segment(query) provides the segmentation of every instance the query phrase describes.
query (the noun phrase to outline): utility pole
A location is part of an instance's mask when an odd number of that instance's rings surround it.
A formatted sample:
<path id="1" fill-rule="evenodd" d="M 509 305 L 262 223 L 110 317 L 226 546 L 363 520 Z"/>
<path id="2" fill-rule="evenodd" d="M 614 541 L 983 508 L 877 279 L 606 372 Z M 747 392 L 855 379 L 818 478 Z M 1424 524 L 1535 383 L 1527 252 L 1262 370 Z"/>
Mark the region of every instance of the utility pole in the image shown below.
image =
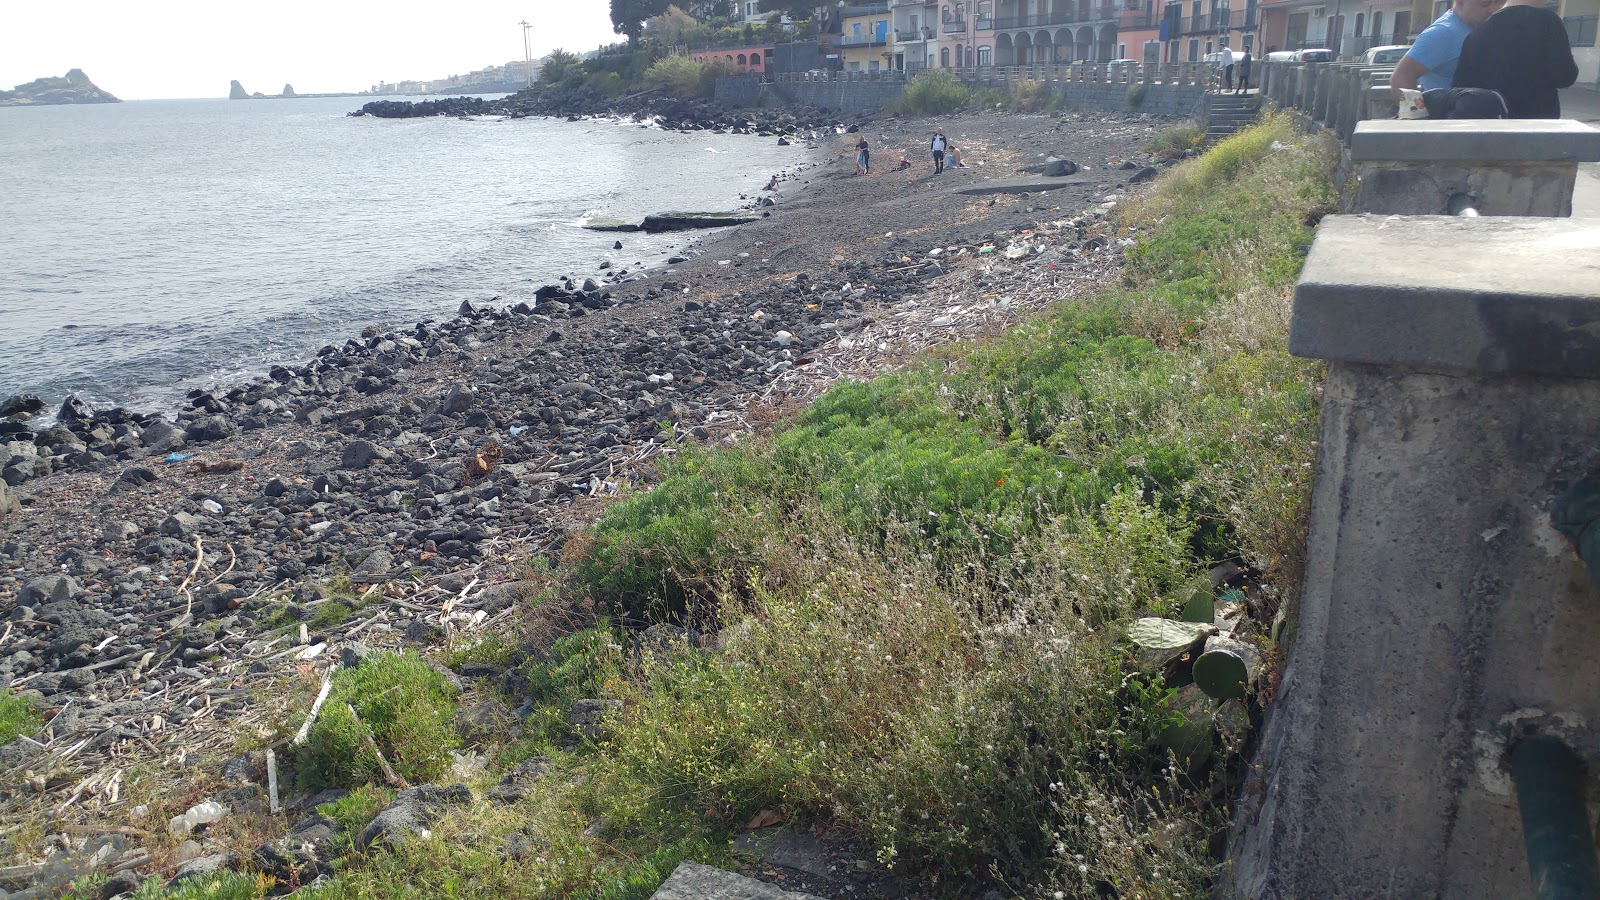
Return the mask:
<path id="1" fill-rule="evenodd" d="M 531 26 L 525 19 L 519 23 L 524 31 L 525 69 L 527 76 L 527 84 L 530 89 L 533 84 L 533 72 L 531 62 L 531 47 L 529 33 Z"/>

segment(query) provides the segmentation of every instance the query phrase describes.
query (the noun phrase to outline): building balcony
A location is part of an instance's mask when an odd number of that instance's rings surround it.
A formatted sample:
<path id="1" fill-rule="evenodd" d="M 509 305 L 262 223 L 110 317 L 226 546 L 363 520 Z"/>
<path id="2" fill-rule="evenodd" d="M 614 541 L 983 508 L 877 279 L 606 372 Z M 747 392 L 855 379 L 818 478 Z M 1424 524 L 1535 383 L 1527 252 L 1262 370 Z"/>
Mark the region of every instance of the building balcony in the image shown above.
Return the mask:
<path id="1" fill-rule="evenodd" d="M 967 25 L 965 21 L 961 19 L 957 19 L 943 23 L 942 32 L 947 35 L 954 34 L 965 34 L 967 31 Z"/>
<path id="2" fill-rule="evenodd" d="M 887 42 L 887 37 L 874 34 L 858 36 L 851 35 L 843 36 L 836 42 L 836 46 L 843 48 L 860 47 L 885 46 Z"/>
<path id="3" fill-rule="evenodd" d="M 917 29 L 896 29 L 895 34 L 895 43 L 913 43 L 929 41 L 936 39 L 936 35 L 932 28 L 922 27 Z"/>
<path id="4" fill-rule="evenodd" d="M 976 20 L 975 27 L 975 31 L 986 31 L 993 30 L 995 26 L 995 19 L 992 17 L 981 17 Z"/>

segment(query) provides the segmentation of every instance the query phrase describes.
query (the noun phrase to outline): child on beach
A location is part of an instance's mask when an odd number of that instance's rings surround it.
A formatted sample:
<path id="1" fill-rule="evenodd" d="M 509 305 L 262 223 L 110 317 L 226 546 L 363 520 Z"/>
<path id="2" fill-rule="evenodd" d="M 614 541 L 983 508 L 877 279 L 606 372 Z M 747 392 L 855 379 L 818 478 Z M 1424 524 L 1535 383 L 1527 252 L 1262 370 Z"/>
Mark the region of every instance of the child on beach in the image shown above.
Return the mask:
<path id="1" fill-rule="evenodd" d="M 903 171 L 911 168 L 912 164 L 908 158 L 904 155 L 903 155 L 893 171 Z"/>
<path id="2" fill-rule="evenodd" d="M 865 175 L 870 173 L 870 152 L 868 142 L 864 134 L 856 146 L 857 152 L 857 175 Z"/>

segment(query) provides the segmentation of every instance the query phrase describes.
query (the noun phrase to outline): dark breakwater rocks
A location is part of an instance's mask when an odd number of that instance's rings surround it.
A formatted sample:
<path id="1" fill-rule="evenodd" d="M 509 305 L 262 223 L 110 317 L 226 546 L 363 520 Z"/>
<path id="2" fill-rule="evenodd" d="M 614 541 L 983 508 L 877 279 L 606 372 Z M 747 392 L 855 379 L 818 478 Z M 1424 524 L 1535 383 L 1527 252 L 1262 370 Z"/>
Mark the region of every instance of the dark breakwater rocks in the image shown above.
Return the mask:
<path id="1" fill-rule="evenodd" d="M 349 115 L 385 118 L 404 118 L 449 115 L 502 115 L 512 117 L 545 116 L 575 120 L 587 117 L 606 117 L 658 122 L 664 128 L 681 131 L 705 130 L 768 136 L 791 135 L 800 131 L 837 128 L 842 125 L 831 113 L 815 108 L 773 109 L 736 109 L 711 101 L 657 96 L 651 91 L 613 99 L 589 88 L 551 88 L 540 90 L 526 90 L 495 101 L 474 97 L 448 97 L 416 102 L 386 100 L 369 102 Z"/>

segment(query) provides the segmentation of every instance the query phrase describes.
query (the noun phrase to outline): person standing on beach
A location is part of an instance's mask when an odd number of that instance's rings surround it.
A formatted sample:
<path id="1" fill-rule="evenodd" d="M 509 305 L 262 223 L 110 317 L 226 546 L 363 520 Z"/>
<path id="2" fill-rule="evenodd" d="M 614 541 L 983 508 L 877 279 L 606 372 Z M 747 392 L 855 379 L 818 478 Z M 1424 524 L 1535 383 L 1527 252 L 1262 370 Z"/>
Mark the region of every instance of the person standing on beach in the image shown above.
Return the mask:
<path id="1" fill-rule="evenodd" d="M 866 175 L 870 173 L 870 151 L 869 144 L 865 136 L 863 135 L 856 146 L 857 152 L 857 175 Z"/>
<path id="2" fill-rule="evenodd" d="M 1238 64 L 1239 75 L 1237 93 L 1242 94 L 1248 92 L 1248 84 L 1252 67 L 1252 57 L 1250 52 L 1247 48 L 1243 53 Z"/>
<path id="3" fill-rule="evenodd" d="M 948 143 L 941 128 L 936 128 L 931 140 L 931 150 L 935 167 L 934 175 L 943 174 L 945 153 Z"/>
<path id="4" fill-rule="evenodd" d="M 1558 89 L 1571 86 L 1579 75 L 1563 20 L 1539 0 L 1509 0 L 1465 39 L 1452 82 L 1455 88 L 1482 88 L 1498 92 L 1504 100 L 1507 118 L 1528 119 L 1555 119 L 1561 117 Z"/>

